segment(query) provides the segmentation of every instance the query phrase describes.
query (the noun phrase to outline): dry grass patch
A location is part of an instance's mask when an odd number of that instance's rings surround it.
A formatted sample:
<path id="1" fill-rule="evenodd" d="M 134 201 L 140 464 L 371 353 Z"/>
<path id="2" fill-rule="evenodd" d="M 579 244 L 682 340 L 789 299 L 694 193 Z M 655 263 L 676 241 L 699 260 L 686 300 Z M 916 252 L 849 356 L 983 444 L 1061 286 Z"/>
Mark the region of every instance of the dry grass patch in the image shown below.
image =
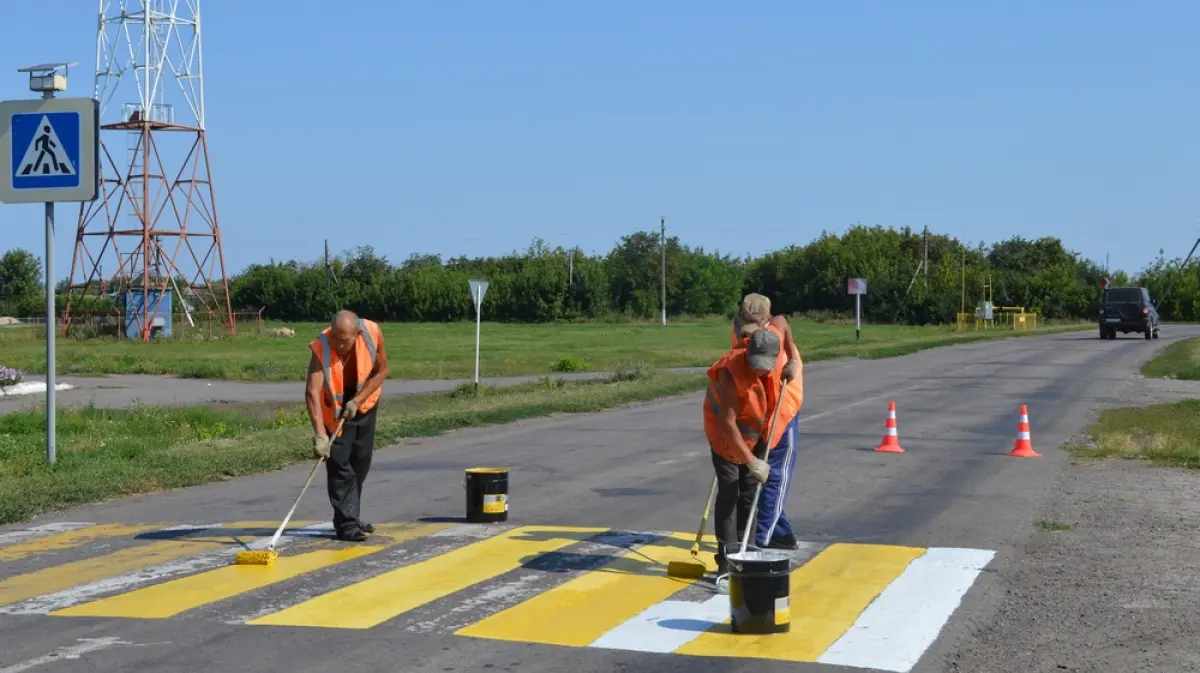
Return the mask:
<path id="1" fill-rule="evenodd" d="M 1068 445 L 1068 450 L 1075 455 L 1088 458 L 1116 458 L 1146 461 L 1152 463 L 1194 469 L 1200 468 L 1200 400 L 1185 400 L 1177 403 L 1154 405 L 1149 407 L 1106 410 L 1086 432 L 1091 440 Z"/>

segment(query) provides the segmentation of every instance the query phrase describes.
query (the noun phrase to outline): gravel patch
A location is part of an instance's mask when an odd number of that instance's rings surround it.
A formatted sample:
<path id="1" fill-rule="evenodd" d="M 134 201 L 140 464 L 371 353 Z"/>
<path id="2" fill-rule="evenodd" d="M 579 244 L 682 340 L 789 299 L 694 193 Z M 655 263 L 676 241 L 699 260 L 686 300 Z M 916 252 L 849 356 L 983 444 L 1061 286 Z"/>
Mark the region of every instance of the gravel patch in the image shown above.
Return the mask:
<path id="1" fill-rule="evenodd" d="M 1010 557 L 995 574 L 996 608 L 974 623 L 961 648 L 933 665 L 936 670 L 958 673 L 1080 671 L 1177 673 L 1200 671 L 1200 534 L 1200 472 L 1158 467 L 1131 461 L 1073 460 L 1056 481 L 1055 495 L 1039 514 L 1040 525 L 1025 543 L 1009 551 Z M 1142 380 L 1122 391 L 1120 404 L 1102 406 L 1139 406 L 1200 397 L 1200 382 Z"/>

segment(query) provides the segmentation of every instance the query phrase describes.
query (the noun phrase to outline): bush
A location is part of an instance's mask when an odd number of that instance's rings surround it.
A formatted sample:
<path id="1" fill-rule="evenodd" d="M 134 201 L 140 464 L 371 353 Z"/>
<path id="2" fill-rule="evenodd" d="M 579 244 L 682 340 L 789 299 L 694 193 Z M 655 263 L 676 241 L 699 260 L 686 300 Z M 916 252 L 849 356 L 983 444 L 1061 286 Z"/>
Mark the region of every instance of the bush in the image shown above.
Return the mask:
<path id="1" fill-rule="evenodd" d="M 552 364 L 551 370 L 555 372 L 578 372 L 588 370 L 588 364 L 581 358 L 573 357 L 559 358 L 559 360 Z"/>

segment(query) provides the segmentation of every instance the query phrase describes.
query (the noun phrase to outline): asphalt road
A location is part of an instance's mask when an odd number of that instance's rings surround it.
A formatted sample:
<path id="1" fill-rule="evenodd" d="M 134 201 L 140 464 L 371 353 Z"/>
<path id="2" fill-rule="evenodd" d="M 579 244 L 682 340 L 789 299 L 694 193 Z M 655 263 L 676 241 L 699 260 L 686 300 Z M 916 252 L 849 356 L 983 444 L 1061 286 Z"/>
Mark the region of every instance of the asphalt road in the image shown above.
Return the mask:
<path id="1" fill-rule="evenodd" d="M 1033 519 L 1067 460 L 1059 447 L 1157 347 L 1200 330 L 1171 327 L 1153 344 L 1132 338 L 1101 342 L 1091 332 L 955 346 L 893 359 L 823 363 L 807 368 L 798 457 L 786 511 L 805 547 L 796 555 L 791 588 L 791 634 L 762 637 L 727 634 L 728 601 L 702 581 L 691 585 L 663 577 L 662 562 L 686 556 L 712 473 L 699 420 L 699 395 L 601 413 L 530 421 L 421 441 L 377 453 L 366 487 L 365 516 L 381 528 L 377 545 L 347 545 L 324 539 L 320 531 L 291 534 L 276 570 L 226 569 L 233 550 L 217 528 L 189 541 L 150 530 L 169 525 L 257 521 L 262 536 L 287 509 L 308 472 L 306 468 L 105 504 L 0 532 L 0 673 L 27 671 L 374 671 L 747 671 L 943 670 L 941 661 L 969 638 L 972 624 L 993 613 L 1000 595 L 994 572 L 1010 563 L 1012 550 L 1033 532 Z M 464 525 L 463 468 L 497 464 L 511 469 L 511 516 L 506 525 Z M 328 526 L 320 474 L 295 515 L 301 525 Z M 1041 459 L 1006 457 L 1014 443 L 1020 404 L 1028 405 L 1034 445 Z M 902 454 L 877 453 L 889 400 L 896 400 Z M 98 525 L 71 530 L 27 532 L 32 526 L 81 521 Z"/>

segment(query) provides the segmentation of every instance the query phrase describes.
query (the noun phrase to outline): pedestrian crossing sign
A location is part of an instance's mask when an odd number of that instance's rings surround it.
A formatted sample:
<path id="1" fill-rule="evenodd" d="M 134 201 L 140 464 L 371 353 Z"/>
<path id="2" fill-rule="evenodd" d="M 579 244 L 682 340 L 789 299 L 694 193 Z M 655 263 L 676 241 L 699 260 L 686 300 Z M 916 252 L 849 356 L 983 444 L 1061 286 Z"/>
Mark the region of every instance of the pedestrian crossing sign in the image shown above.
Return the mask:
<path id="1" fill-rule="evenodd" d="M 98 132 L 96 100 L 88 98 L 25 100 L 0 103 L 0 123 L 0 164 L 7 169 L 8 179 L 0 183 L 0 202 L 13 203 L 95 200 L 98 192 L 97 138 Z"/>

